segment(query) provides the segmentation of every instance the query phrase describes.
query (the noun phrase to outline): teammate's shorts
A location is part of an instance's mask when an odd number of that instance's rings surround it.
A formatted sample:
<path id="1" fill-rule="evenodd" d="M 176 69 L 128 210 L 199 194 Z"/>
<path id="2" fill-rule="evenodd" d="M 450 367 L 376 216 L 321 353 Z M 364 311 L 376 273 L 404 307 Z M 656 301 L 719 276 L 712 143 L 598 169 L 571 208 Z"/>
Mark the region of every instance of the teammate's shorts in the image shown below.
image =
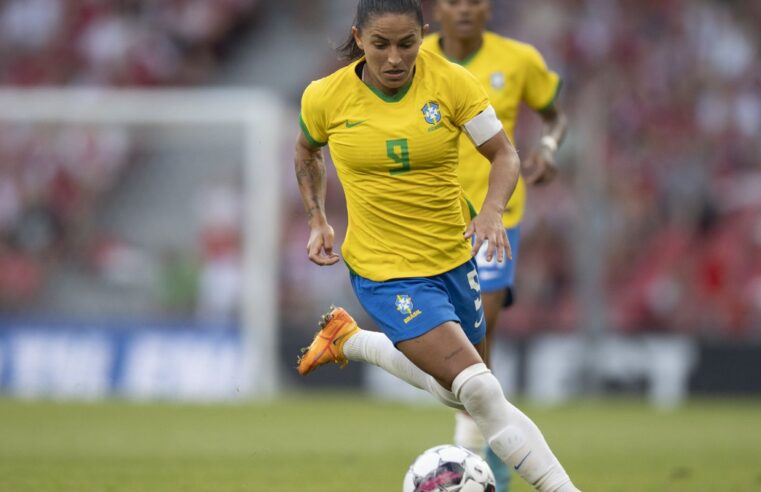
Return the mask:
<path id="1" fill-rule="evenodd" d="M 489 243 L 484 242 L 476 257 L 481 285 L 483 292 L 489 293 L 498 291 L 504 289 L 512 289 L 514 283 L 515 271 L 515 267 L 518 257 L 520 238 L 520 225 L 506 229 L 507 236 L 511 246 L 512 256 L 512 260 L 505 259 L 502 263 L 498 263 L 496 253 L 490 262 L 486 260 L 486 251 Z"/>
<path id="2" fill-rule="evenodd" d="M 460 324 L 471 343 L 478 343 L 484 338 L 486 326 L 481 299 L 477 268 L 475 261 L 471 259 L 457 268 L 435 276 L 394 279 L 382 282 L 375 282 L 351 272 L 351 283 L 358 300 L 369 315 L 394 344 L 420 336 L 448 321 L 454 321 Z"/>

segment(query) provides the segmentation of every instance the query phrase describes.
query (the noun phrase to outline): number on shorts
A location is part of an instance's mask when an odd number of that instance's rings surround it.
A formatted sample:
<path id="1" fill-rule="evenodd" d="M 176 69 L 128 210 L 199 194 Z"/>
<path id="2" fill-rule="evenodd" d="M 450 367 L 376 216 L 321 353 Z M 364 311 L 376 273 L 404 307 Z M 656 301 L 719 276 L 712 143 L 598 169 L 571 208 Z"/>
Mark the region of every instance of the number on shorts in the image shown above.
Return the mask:
<path id="1" fill-rule="evenodd" d="M 479 293 L 478 298 L 474 302 L 476 311 L 480 310 L 482 305 L 482 300 L 480 294 L 481 290 L 477 275 L 477 270 L 475 269 L 467 274 L 468 281 L 471 289 Z"/>

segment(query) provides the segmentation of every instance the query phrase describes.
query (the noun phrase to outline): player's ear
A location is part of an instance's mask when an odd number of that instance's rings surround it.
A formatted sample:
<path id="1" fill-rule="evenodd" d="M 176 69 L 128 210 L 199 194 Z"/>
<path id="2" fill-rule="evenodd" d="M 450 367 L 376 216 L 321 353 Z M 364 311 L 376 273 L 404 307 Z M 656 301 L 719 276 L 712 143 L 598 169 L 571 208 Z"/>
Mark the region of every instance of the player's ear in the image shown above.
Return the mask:
<path id="1" fill-rule="evenodd" d="M 364 48 L 363 43 L 361 37 L 361 32 L 356 26 L 352 26 L 352 34 L 356 43 L 360 50 L 364 51 Z"/>
<path id="2" fill-rule="evenodd" d="M 423 37 L 427 36 L 430 30 L 430 26 L 429 24 L 425 24 L 422 28 L 422 35 Z"/>

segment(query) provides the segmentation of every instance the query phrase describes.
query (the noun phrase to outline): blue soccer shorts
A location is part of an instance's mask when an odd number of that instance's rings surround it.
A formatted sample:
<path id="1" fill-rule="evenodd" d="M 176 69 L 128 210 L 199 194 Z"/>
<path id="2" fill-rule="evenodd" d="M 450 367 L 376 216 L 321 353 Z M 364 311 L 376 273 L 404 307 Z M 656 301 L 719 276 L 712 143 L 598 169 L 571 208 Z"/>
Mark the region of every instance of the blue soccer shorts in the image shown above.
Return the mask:
<path id="1" fill-rule="evenodd" d="M 460 324 L 471 343 L 475 344 L 481 341 L 485 335 L 486 324 L 481 299 L 478 272 L 475 261 L 471 259 L 457 268 L 435 276 L 406 278 L 377 282 L 362 277 L 354 273 L 350 275 L 352 287 L 360 303 L 375 322 L 394 344 L 420 336 L 448 321 L 454 321 Z"/>
<path id="2" fill-rule="evenodd" d="M 507 236 L 511 246 L 512 256 L 512 260 L 505 259 L 499 264 L 496 253 L 490 262 L 486 260 L 486 252 L 488 245 L 487 241 L 483 243 L 476 257 L 481 285 L 483 292 L 489 293 L 498 291 L 504 289 L 510 289 L 514 286 L 515 268 L 518 256 L 520 239 L 520 226 L 506 229 Z"/>

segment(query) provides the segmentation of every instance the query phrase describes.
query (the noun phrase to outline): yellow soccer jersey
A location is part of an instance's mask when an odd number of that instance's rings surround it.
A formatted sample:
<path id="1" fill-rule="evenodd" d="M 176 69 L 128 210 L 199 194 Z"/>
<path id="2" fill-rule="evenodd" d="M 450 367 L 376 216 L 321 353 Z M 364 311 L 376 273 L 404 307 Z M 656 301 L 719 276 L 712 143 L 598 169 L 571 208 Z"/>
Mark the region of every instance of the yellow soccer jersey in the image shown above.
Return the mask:
<path id="1" fill-rule="evenodd" d="M 465 227 L 465 196 L 457 178 L 458 148 L 462 126 L 489 106 L 488 97 L 480 83 L 466 70 L 430 52 L 420 51 L 411 83 L 391 98 L 361 81 L 356 69 L 365 59 L 356 61 L 327 77 L 311 83 L 303 93 L 300 120 L 303 135 L 314 145 L 328 145 L 347 199 L 348 227 L 342 250 L 344 260 L 354 272 L 373 281 L 435 275 L 451 270 L 470 259 L 470 243 L 462 237 Z"/>
<path id="2" fill-rule="evenodd" d="M 490 100 L 511 142 L 521 100 L 536 111 L 542 111 L 553 102 L 562 82 L 557 74 L 548 69 L 540 53 L 532 46 L 489 32 L 485 32 L 482 47 L 472 57 L 460 63 L 477 77 L 486 89 Z M 461 165 L 458 169 L 458 176 L 468 196 L 480 210 L 487 193 L 490 164 L 474 147 L 470 142 L 462 141 L 460 148 Z M 521 177 L 506 208 L 503 220 L 505 227 L 514 227 L 521 221 L 525 207 L 526 194 L 525 183 Z M 444 57 L 440 42 L 440 34 L 436 33 L 425 38 L 422 47 Z"/>

